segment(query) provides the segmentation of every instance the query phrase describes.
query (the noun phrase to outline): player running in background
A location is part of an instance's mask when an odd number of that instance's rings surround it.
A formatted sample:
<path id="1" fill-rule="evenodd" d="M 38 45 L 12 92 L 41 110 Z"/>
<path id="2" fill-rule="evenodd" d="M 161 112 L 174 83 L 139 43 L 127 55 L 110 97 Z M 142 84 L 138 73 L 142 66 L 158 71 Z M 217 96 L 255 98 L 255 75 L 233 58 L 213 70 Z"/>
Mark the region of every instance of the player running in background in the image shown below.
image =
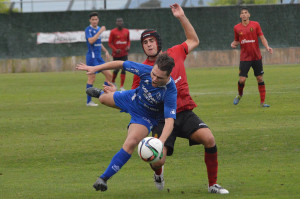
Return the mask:
<path id="1" fill-rule="evenodd" d="M 243 96 L 243 92 L 246 80 L 250 67 L 252 67 L 258 83 L 258 88 L 260 96 L 260 103 L 261 107 L 269 107 L 271 106 L 265 103 L 265 97 L 266 93 L 265 84 L 263 78 L 264 71 L 263 70 L 262 58 L 261 53 L 259 48 L 258 37 L 259 37 L 262 43 L 269 53 L 272 54 L 273 50 L 268 44 L 267 40 L 264 36 L 259 23 L 255 21 L 249 21 L 250 14 L 247 8 L 241 8 L 240 13 L 241 23 L 234 26 L 234 40 L 231 44 L 231 48 L 236 48 L 240 43 L 240 50 L 241 48 L 240 57 L 239 73 L 238 90 L 238 94 L 235 98 L 233 102 L 234 105 L 237 105 Z"/>
<path id="2" fill-rule="evenodd" d="M 107 191 L 107 180 L 120 170 L 123 165 L 129 160 L 135 148 L 143 138 L 147 136 L 160 119 L 164 119 L 165 123 L 162 134 L 159 138 L 163 144 L 171 133 L 173 129 L 174 121 L 176 118 L 176 104 L 177 92 L 174 80 L 169 76 L 174 66 L 174 60 L 166 54 L 163 54 L 158 57 L 153 67 L 129 61 L 115 61 L 107 63 L 94 67 L 90 67 L 83 64 L 78 64 L 76 68 L 79 70 L 84 70 L 89 72 L 89 74 L 99 70 L 116 69 L 124 69 L 139 76 L 141 80 L 139 87 L 133 90 L 110 92 L 105 92 L 100 89 L 94 88 L 88 88 L 87 92 L 90 96 L 98 98 L 101 103 L 111 107 L 121 109 L 121 112 L 127 112 L 132 116 L 129 124 L 127 137 L 120 151 L 115 154 L 106 170 L 97 180 L 94 185 L 95 190 Z"/>
<path id="3" fill-rule="evenodd" d="M 175 66 L 171 74 L 172 78 L 175 80 L 177 89 L 177 114 L 172 133 L 165 143 L 164 148 L 164 156 L 160 161 L 151 164 L 151 167 L 154 171 L 154 180 L 156 187 L 161 191 L 164 187 L 163 166 L 165 162 L 166 156 L 170 156 L 173 154 L 174 146 L 177 137 L 185 138 L 189 140 L 190 146 L 193 145 L 203 144 L 205 149 L 205 162 L 207 169 L 208 179 L 209 183 L 208 190 L 211 193 L 228 194 L 228 191 L 217 184 L 218 161 L 217 158 L 217 148 L 213 134 L 209 128 L 192 110 L 197 106 L 190 95 L 185 69 L 184 62 L 186 58 L 186 55 L 199 45 L 199 39 L 193 27 L 184 13 L 183 9 L 177 4 L 173 4 L 171 7 L 173 14 L 180 22 L 184 30 L 186 37 L 186 41 L 167 50 L 168 55 L 172 57 L 175 62 Z M 159 34 L 154 30 L 145 30 L 141 36 L 141 41 L 143 49 L 148 58 L 142 63 L 153 66 L 162 49 L 162 43 Z M 152 130 L 153 136 L 160 136 L 165 121 L 160 121 L 159 125 Z M 136 88 L 140 83 L 139 77 L 135 75 L 133 82 L 132 89 Z"/>
<path id="4" fill-rule="evenodd" d="M 128 52 L 130 48 L 130 43 L 129 30 L 123 27 L 123 19 L 121 18 L 117 18 L 116 21 L 116 25 L 117 27 L 111 30 L 109 38 L 109 46 L 112 50 L 113 61 L 114 60 L 121 60 L 125 61 L 128 60 Z M 120 77 L 120 90 L 122 91 L 126 90 L 124 89 L 124 85 L 126 74 L 126 73 L 124 69 L 122 69 Z M 118 74 L 119 70 L 120 69 L 115 69 L 113 72 L 112 83 L 115 84 L 115 80 Z"/>
<path id="5" fill-rule="evenodd" d="M 99 65 L 105 63 L 101 56 L 101 50 L 105 51 L 106 59 L 109 59 L 109 53 L 107 49 L 102 45 L 101 41 L 100 34 L 106 30 L 105 26 L 99 27 L 98 25 L 99 21 L 98 12 L 94 12 L 89 15 L 89 20 L 90 24 L 85 30 L 86 44 L 87 42 L 88 51 L 86 54 L 86 64 L 90 66 L 94 66 Z M 90 74 L 87 81 L 86 88 L 94 87 L 93 86 L 93 84 L 95 80 L 96 74 Z M 104 74 L 105 78 L 105 82 L 107 82 L 111 81 L 112 77 L 112 75 L 110 71 L 106 70 L 107 71 L 100 71 Z M 92 100 L 91 102 L 91 97 L 87 95 L 87 106 L 98 106 L 98 104 L 95 104 Z"/>

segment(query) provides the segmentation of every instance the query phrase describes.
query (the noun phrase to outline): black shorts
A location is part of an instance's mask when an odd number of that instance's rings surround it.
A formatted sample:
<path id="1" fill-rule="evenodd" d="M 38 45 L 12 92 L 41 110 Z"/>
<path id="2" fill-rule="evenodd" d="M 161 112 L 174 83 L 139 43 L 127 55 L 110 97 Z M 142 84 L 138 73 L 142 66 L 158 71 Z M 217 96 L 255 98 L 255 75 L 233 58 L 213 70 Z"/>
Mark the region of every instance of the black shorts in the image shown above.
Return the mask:
<path id="1" fill-rule="evenodd" d="M 264 74 L 263 68 L 262 59 L 258 60 L 250 61 L 240 61 L 239 72 L 239 76 L 246 77 L 248 77 L 248 73 L 250 69 L 250 67 L 252 67 L 254 72 L 255 77 L 256 76 L 259 76 Z"/>
<path id="2" fill-rule="evenodd" d="M 127 56 L 119 57 L 113 57 L 114 62 L 116 60 L 128 61 L 126 60 L 128 60 L 128 56 L 126 55 Z"/>
<path id="3" fill-rule="evenodd" d="M 199 144 L 200 143 L 193 142 L 190 138 L 191 134 L 195 132 L 197 130 L 203 128 L 209 128 L 193 111 L 189 110 L 188 110 L 178 113 L 177 113 L 175 122 L 174 123 L 174 128 L 171 134 L 167 140 L 166 139 L 165 146 L 168 148 L 167 155 L 170 156 L 173 154 L 174 149 L 174 145 L 177 137 L 179 137 L 189 139 L 189 144 L 190 146 Z M 164 121 L 160 121 L 158 125 L 153 128 L 152 132 L 152 136 L 155 137 L 160 137 L 161 134 L 164 126 Z"/>
<path id="4" fill-rule="evenodd" d="M 116 61 L 116 60 L 127 61 L 128 60 L 128 56 L 126 55 L 127 56 L 119 57 L 113 57 L 113 60 Z M 117 73 L 118 73 L 120 69 L 114 69 L 114 72 Z M 122 74 L 125 74 L 126 72 L 123 68 L 122 70 Z"/>

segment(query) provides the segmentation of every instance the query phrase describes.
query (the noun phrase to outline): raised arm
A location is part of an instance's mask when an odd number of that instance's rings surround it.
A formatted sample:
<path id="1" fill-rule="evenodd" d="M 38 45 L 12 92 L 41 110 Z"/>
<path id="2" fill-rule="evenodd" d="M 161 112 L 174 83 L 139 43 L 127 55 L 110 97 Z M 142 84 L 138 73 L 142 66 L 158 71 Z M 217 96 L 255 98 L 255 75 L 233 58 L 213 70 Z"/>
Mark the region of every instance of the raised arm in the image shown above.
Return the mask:
<path id="1" fill-rule="evenodd" d="M 91 45 L 95 43 L 99 37 L 101 33 L 105 31 L 106 29 L 105 25 L 104 27 L 103 25 L 98 32 L 92 37 L 88 38 L 88 41 Z"/>
<path id="2" fill-rule="evenodd" d="M 94 66 L 88 66 L 85 64 L 81 63 L 77 64 L 76 69 L 78 70 L 87 71 L 87 74 L 92 74 L 98 71 L 103 70 L 118 69 L 122 69 L 124 61 L 112 61 L 100 65 Z"/>
<path id="3" fill-rule="evenodd" d="M 190 52 L 199 45 L 199 39 L 195 30 L 192 25 L 188 19 L 185 15 L 183 9 L 176 3 L 170 6 L 174 16 L 175 17 L 179 20 L 184 30 L 185 34 L 187 40 L 185 41 L 188 46 L 188 52 Z"/>
<path id="4" fill-rule="evenodd" d="M 267 41 L 265 37 L 263 36 L 265 35 L 262 35 L 258 37 L 260 38 L 262 43 L 269 53 L 272 54 L 273 53 L 273 49 L 270 47 L 269 46 Z"/>

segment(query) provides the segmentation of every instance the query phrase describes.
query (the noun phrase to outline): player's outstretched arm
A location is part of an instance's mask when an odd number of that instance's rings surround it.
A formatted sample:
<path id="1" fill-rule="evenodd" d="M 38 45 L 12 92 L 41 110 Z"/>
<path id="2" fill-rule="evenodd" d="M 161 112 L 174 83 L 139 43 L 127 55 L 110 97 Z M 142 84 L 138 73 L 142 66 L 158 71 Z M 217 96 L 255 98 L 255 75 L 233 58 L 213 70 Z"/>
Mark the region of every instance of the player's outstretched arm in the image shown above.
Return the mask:
<path id="1" fill-rule="evenodd" d="M 196 32 L 194 28 L 188 19 L 185 15 L 183 10 L 180 6 L 180 5 L 176 3 L 170 6 L 173 14 L 180 22 L 184 30 L 187 40 L 185 41 L 188 46 L 188 52 L 190 52 L 199 45 L 199 39 Z"/>
<path id="2" fill-rule="evenodd" d="M 112 62 L 108 62 L 101 65 L 93 66 L 95 67 L 88 66 L 85 64 L 81 63 L 77 64 L 76 69 L 78 70 L 87 71 L 87 74 L 92 74 L 98 71 L 103 70 L 118 69 L 122 69 L 124 61 L 110 61 Z"/>

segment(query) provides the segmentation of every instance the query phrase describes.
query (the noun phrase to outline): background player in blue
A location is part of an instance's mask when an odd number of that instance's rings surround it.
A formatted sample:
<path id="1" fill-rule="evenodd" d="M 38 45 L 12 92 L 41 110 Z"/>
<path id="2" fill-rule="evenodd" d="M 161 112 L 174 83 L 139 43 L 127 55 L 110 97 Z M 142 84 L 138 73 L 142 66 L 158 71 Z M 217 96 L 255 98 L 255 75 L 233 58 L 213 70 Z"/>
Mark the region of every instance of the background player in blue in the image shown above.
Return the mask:
<path id="1" fill-rule="evenodd" d="M 86 64 L 90 66 L 93 66 L 100 65 L 106 62 L 101 58 L 101 50 L 105 51 L 107 61 L 109 58 L 109 53 L 107 49 L 102 45 L 101 41 L 100 34 L 106 30 L 105 26 L 99 27 L 98 25 L 99 21 L 98 12 L 94 12 L 89 15 L 89 20 L 90 24 L 85 30 L 86 44 L 87 42 L 88 51 L 86 55 Z M 96 74 L 90 74 L 87 81 L 86 88 L 92 87 L 95 80 Z M 104 74 L 105 78 L 105 83 L 112 80 L 112 76 L 111 71 L 107 70 L 105 71 L 100 71 Z M 91 102 L 91 97 L 87 95 L 87 106 L 98 106 L 98 104 L 95 104 L 92 100 Z"/>
<path id="2" fill-rule="evenodd" d="M 120 109 L 123 112 L 127 112 L 132 116 L 129 124 L 127 137 L 120 151 L 115 154 L 106 170 L 97 180 L 93 186 L 96 190 L 107 191 L 107 185 L 106 181 L 119 171 L 124 164 L 129 160 L 135 148 L 141 140 L 149 134 L 152 128 L 158 124 L 158 120 L 165 118 L 165 124 L 161 136 L 158 138 L 164 143 L 171 133 L 173 129 L 174 121 L 176 118 L 176 112 L 177 92 L 175 83 L 170 74 L 175 64 L 173 59 L 166 54 L 161 54 L 158 57 L 153 67 L 146 65 L 128 61 L 115 61 L 107 63 L 94 67 L 90 67 L 84 64 L 78 64 L 76 69 L 88 71 L 89 74 L 99 70 L 116 69 L 124 69 L 139 76 L 141 80 L 139 87 L 135 89 L 126 91 L 106 92 L 96 88 L 88 88 L 87 93 L 93 97 L 99 98 L 100 102 L 108 106 Z"/>

